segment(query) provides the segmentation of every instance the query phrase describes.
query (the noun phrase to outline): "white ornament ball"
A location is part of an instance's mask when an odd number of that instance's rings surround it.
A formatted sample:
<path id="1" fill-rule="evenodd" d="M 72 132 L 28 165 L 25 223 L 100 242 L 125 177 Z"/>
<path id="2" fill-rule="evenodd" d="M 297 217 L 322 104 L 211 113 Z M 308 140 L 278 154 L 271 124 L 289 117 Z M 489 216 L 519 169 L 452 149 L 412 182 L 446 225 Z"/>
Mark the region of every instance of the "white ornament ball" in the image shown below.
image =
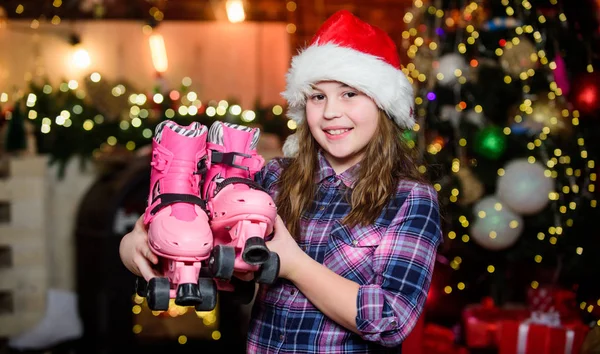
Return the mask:
<path id="1" fill-rule="evenodd" d="M 531 163 L 526 159 L 515 159 L 508 163 L 504 168 L 504 175 L 499 177 L 497 184 L 496 195 L 513 210 L 518 213 L 524 215 L 531 215 L 537 213 L 546 207 L 549 202 L 549 193 L 553 191 L 554 187 L 554 182 L 552 178 L 545 175 L 545 169 L 543 165 L 537 162 Z"/>
<path id="2" fill-rule="evenodd" d="M 508 248 L 514 244 L 518 239 L 523 229 L 523 219 L 512 211 L 495 196 L 488 196 L 479 200 L 474 206 L 475 220 L 471 227 L 471 235 L 473 239 L 477 244 L 486 249 L 496 251 Z"/>
<path id="3" fill-rule="evenodd" d="M 458 76 L 466 76 L 469 68 L 462 55 L 455 53 L 450 53 L 452 54 L 447 54 L 441 57 L 435 67 L 435 74 L 439 81 L 440 85 L 445 86 L 450 86 L 458 82 L 458 78 L 457 73 L 461 75 Z"/>

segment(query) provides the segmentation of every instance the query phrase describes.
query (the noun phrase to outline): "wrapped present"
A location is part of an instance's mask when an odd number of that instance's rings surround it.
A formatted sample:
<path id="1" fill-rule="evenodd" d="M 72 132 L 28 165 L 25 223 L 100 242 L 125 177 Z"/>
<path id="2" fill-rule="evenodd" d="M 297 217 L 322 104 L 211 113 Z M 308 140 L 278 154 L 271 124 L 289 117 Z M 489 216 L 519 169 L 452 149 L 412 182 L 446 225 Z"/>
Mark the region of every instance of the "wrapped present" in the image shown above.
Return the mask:
<path id="1" fill-rule="evenodd" d="M 411 332 L 407 337 L 403 343 L 403 350 L 408 353 L 422 354 L 423 353 L 424 326 L 425 328 L 424 316 L 420 316 L 415 326 Z"/>
<path id="2" fill-rule="evenodd" d="M 463 312 L 463 320 L 465 331 L 465 337 L 466 343 L 469 348 L 492 348 L 497 347 L 498 339 L 498 326 L 501 321 L 508 320 L 520 321 L 529 318 L 530 314 L 529 310 L 523 307 L 501 308 L 497 307 L 489 301 L 485 301 L 481 304 L 467 306 Z"/>
<path id="3" fill-rule="evenodd" d="M 554 304 L 556 310 L 560 315 L 561 320 L 563 323 L 567 322 L 571 322 L 580 320 L 580 309 L 577 303 L 576 298 L 576 293 L 573 291 L 564 289 L 560 289 L 554 293 Z"/>
<path id="4" fill-rule="evenodd" d="M 555 310 L 554 296 L 555 290 L 553 287 L 540 287 L 535 289 L 530 287 L 527 292 L 527 301 L 529 309 L 533 312 L 549 312 Z"/>
<path id="5" fill-rule="evenodd" d="M 560 315 L 555 312 L 541 313 L 543 312 L 534 312 L 530 318 L 524 321 L 507 320 L 502 322 L 499 327 L 499 337 L 498 354 L 577 354 L 580 350 L 589 328 L 581 323 L 572 323 L 568 325 L 561 325 L 560 320 Z"/>
<path id="6" fill-rule="evenodd" d="M 527 301 L 529 309 L 533 312 L 551 312 L 555 311 L 559 313 L 562 321 L 568 321 L 577 320 L 579 316 L 579 307 L 578 307 L 575 299 L 576 295 L 574 291 L 562 288 L 551 286 L 541 286 L 536 289 L 530 288 L 527 292 Z"/>
<path id="7" fill-rule="evenodd" d="M 455 343 L 455 334 L 450 328 L 430 323 L 425 326 L 423 346 L 424 353 L 431 354 L 467 354 L 468 350 L 460 346 Z M 413 353 L 410 351 L 405 351 L 408 353 Z M 403 351 L 405 349 L 403 345 Z"/>

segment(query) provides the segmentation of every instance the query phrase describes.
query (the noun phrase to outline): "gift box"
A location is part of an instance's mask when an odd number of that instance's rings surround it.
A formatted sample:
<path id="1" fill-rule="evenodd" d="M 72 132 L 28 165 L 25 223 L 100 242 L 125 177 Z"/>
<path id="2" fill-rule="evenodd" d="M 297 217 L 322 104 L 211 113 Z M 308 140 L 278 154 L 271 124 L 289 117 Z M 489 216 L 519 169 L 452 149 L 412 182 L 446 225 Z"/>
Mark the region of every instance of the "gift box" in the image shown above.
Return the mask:
<path id="1" fill-rule="evenodd" d="M 524 321 L 506 320 L 501 322 L 499 326 L 499 337 L 498 354 L 575 354 L 579 353 L 586 335 L 589 330 L 589 327 L 577 322 L 561 325 L 556 312 L 556 318 L 548 320 L 548 318 L 540 320 L 536 318 L 536 314 L 529 319 Z"/>
<path id="2" fill-rule="evenodd" d="M 561 322 L 569 322 L 576 321 L 580 320 L 580 309 L 577 303 L 576 298 L 576 293 L 573 291 L 562 289 L 560 289 L 554 293 L 554 304 L 556 311 L 560 314 Z"/>
<path id="3" fill-rule="evenodd" d="M 425 324 L 424 323 L 424 317 L 422 314 L 419 318 L 415 326 L 411 332 L 407 337 L 403 343 L 403 351 L 408 353 L 423 354 L 423 350 L 424 328 Z"/>
<path id="4" fill-rule="evenodd" d="M 501 321 L 508 320 L 522 321 L 530 317 L 530 311 L 526 308 L 522 307 L 502 308 L 496 307 L 491 301 L 483 300 L 485 301 L 481 304 L 467 306 L 463 312 L 463 320 L 465 332 L 465 339 L 466 343 L 469 348 L 493 348 L 497 347 L 498 341 L 498 327 Z"/>
<path id="5" fill-rule="evenodd" d="M 402 351 L 405 353 L 416 354 L 468 354 L 467 350 L 455 344 L 455 336 L 451 329 L 430 323 L 426 324 L 422 315 L 415 327 L 405 340 L 402 346 Z"/>
<path id="6" fill-rule="evenodd" d="M 423 347 L 424 353 L 431 354 L 469 354 L 467 349 L 456 344 L 454 332 L 449 328 L 430 323 L 426 325 L 424 332 L 424 338 Z M 413 352 L 407 351 L 405 353 L 411 353 Z M 405 348 L 403 346 L 403 353 Z"/>
<path id="7" fill-rule="evenodd" d="M 549 312 L 555 310 L 555 305 L 554 301 L 555 295 L 556 290 L 551 287 L 540 287 L 538 288 L 529 288 L 527 292 L 527 301 L 529 309 L 533 312 Z"/>
<path id="8" fill-rule="evenodd" d="M 540 312 L 544 313 L 556 311 L 560 314 L 561 322 L 576 320 L 579 318 L 579 307 L 578 307 L 575 299 L 576 295 L 574 291 L 553 286 L 541 286 L 535 289 L 531 288 L 527 291 L 527 301 L 529 309 L 533 312 Z"/>

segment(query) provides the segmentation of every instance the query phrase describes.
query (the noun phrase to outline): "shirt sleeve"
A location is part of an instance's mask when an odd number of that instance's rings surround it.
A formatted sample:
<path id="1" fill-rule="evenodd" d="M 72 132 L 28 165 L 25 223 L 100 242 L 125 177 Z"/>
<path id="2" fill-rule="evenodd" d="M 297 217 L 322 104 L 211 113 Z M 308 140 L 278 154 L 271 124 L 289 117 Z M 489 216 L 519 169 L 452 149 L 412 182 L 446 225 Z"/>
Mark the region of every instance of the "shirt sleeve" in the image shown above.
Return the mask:
<path id="1" fill-rule="evenodd" d="M 430 285 L 437 249 L 442 239 L 437 193 L 431 186 L 418 184 L 411 191 L 389 227 L 383 232 L 383 236 L 373 255 L 373 268 L 376 274 L 374 283 L 360 286 L 357 299 L 357 328 L 361 333 L 362 338 L 391 348 L 401 344 L 414 327 L 422 311 Z"/>

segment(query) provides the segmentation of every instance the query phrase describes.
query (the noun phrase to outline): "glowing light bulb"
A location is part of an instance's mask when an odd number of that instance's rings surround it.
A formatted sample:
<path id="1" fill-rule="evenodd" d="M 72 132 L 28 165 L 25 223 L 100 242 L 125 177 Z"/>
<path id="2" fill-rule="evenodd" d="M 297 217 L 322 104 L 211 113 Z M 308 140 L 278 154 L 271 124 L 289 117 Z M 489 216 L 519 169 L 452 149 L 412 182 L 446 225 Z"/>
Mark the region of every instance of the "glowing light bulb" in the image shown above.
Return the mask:
<path id="1" fill-rule="evenodd" d="M 243 4 L 243 0 L 227 0 L 226 5 L 226 10 L 228 19 L 232 23 L 237 23 L 245 21 L 245 13 Z"/>
<path id="2" fill-rule="evenodd" d="M 72 56 L 72 61 L 75 66 L 81 69 L 84 69 L 90 66 L 91 62 L 91 60 L 89 54 L 87 50 L 83 48 L 79 48 L 74 51 L 74 52 Z"/>
<path id="3" fill-rule="evenodd" d="M 168 60 L 164 40 L 161 34 L 152 34 L 149 38 L 149 42 L 153 64 L 156 71 L 160 73 L 164 73 L 168 68 Z"/>

